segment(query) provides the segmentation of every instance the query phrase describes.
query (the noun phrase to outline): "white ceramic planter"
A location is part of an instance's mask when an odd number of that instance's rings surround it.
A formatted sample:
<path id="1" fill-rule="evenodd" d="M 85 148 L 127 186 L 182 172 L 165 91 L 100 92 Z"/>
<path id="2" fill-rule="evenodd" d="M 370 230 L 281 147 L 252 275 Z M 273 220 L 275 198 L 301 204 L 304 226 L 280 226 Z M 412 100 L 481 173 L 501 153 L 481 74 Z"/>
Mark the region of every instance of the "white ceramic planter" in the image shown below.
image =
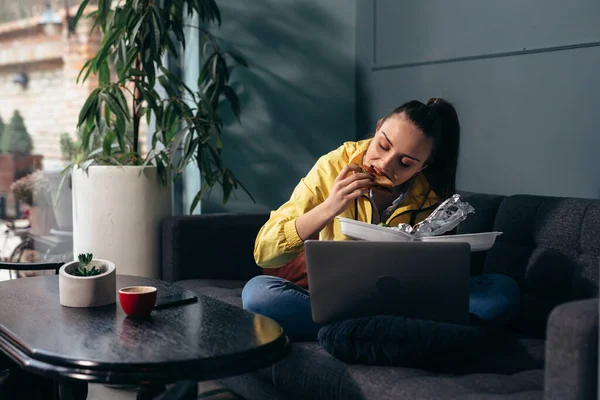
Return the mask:
<path id="1" fill-rule="evenodd" d="M 102 273 L 98 275 L 86 277 L 71 275 L 70 272 L 80 266 L 79 261 L 74 261 L 64 264 L 59 271 L 59 290 L 60 304 L 69 307 L 94 307 L 112 304 L 116 302 L 116 271 L 115 264 L 109 261 L 101 259 L 93 259 L 89 265 L 90 268 L 94 266 L 98 269 L 103 269 Z"/>
<path id="2" fill-rule="evenodd" d="M 90 166 L 87 174 L 78 168 L 72 171 L 73 199 L 73 254 L 92 253 L 96 257 L 113 261 L 120 274 L 160 278 L 160 225 L 163 219 L 171 214 L 171 202 L 170 187 L 160 183 L 156 167 L 152 167 L 120 166 Z"/>

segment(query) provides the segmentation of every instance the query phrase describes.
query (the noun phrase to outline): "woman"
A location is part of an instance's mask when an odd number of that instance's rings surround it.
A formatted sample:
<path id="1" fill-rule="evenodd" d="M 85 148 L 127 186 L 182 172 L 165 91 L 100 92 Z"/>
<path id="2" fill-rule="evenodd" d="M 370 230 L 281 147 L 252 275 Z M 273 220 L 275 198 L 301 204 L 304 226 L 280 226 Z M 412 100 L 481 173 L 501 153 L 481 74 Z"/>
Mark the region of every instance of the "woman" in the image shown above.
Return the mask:
<path id="1" fill-rule="evenodd" d="M 290 265 L 294 265 L 297 278 L 298 268 L 305 273 L 303 246 L 305 240 L 317 237 L 321 240 L 346 240 L 336 215 L 376 224 L 383 222 L 395 227 L 400 223 L 414 224 L 423 220 L 444 200 L 454 194 L 460 135 L 459 121 L 454 106 L 441 98 L 432 98 L 425 104 L 418 101 L 410 101 L 397 108 L 384 118 L 378 121 L 374 137 L 363 141 L 345 143 L 337 149 L 321 157 L 296 187 L 289 200 L 272 214 L 257 236 L 254 253 L 256 263 L 264 269 L 278 269 L 285 271 Z M 291 338 L 298 339 L 310 339 L 316 336 L 319 326 L 312 321 L 309 292 L 304 278 L 295 283 L 287 280 L 285 274 L 275 272 L 254 278 L 245 285 L 242 295 L 244 309 L 270 317 L 280 323 Z M 470 287 L 470 312 L 484 321 L 501 321 L 507 318 L 519 301 L 519 289 L 515 282 L 503 275 L 489 275 L 472 279 Z M 394 187 L 391 193 L 369 189 L 373 177 L 361 171 L 358 164 L 374 165 L 393 181 Z"/>

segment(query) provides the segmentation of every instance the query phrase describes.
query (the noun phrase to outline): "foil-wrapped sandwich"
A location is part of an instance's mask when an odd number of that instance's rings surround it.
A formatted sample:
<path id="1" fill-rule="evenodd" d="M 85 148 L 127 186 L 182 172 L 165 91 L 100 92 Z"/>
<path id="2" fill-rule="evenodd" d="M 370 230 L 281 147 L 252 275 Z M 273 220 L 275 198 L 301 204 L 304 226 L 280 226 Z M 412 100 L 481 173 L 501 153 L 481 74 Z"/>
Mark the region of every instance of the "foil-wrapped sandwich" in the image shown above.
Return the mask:
<path id="1" fill-rule="evenodd" d="M 409 224 L 400 224 L 394 229 L 408 233 L 418 238 L 429 236 L 438 236 L 450 231 L 456 227 L 467 218 L 468 214 L 476 212 L 469 203 L 461 201 L 459 194 L 455 194 L 446 200 L 437 208 L 424 220 L 413 227 Z"/>

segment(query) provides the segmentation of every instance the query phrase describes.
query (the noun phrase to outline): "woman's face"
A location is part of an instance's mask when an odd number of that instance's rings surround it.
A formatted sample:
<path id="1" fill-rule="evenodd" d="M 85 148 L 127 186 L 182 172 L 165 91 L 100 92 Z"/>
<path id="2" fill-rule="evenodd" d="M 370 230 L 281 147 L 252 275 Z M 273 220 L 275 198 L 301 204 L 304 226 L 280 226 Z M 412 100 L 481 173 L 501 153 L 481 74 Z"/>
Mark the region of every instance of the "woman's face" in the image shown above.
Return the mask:
<path id="1" fill-rule="evenodd" d="M 432 150 L 433 144 L 432 139 L 427 137 L 411 122 L 405 119 L 401 113 L 378 122 L 377 129 L 373 140 L 367 150 L 365 157 L 365 164 L 374 166 L 379 168 L 391 179 L 395 186 L 402 184 L 424 168 Z"/>

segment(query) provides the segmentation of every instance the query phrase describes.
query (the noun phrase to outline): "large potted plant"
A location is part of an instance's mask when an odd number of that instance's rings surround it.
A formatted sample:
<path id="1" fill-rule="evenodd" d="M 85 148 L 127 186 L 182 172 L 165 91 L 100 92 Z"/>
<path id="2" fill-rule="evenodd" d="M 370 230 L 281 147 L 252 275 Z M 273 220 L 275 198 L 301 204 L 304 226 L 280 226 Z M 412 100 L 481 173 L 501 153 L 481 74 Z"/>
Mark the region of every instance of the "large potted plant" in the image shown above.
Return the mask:
<path id="1" fill-rule="evenodd" d="M 89 16 L 103 36 L 99 52 L 83 66 L 78 79 L 85 81 L 91 74 L 98 77 L 99 87 L 90 94 L 80 112 L 78 126 L 82 133 L 81 142 L 82 155 L 72 165 L 74 254 L 88 251 L 115 262 L 121 273 L 155 277 L 159 276 L 158 229 L 161 220 L 171 213 L 169 182 L 180 177 L 189 163 L 197 163 L 203 186 L 190 206 L 193 212 L 202 197 L 215 185 L 222 185 L 224 203 L 241 184 L 232 171 L 223 165 L 221 158 L 223 123 L 218 111 L 220 102 L 228 101 L 237 118 L 240 114 L 239 102 L 235 92 L 229 84 L 231 64 L 247 65 L 242 57 L 224 48 L 217 38 L 206 29 L 209 24 L 220 25 L 221 17 L 215 0 L 139 0 L 123 2 L 111 6 L 112 2 L 101 0 Z M 192 90 L 166 68 L 164 62 L 167 57 L 176 58 L 185 45 L 184 27 L 188 26 L 194 13 L 198 15 L 201 26 L 196 27 L 203 36 L 202 56 L 203 64 L 196 89 Z M 154 127 L 147 153 L 142 152 L 139 144 L 143 118 Z M 87 0 L 81 4 L 73 22 L 76 26 L 88 4 Z M 98 149 L 91 144 L 98 137 L 102 144 Z M 128 125 L 132 127 L 131 138 L 126 134 Z"/>

